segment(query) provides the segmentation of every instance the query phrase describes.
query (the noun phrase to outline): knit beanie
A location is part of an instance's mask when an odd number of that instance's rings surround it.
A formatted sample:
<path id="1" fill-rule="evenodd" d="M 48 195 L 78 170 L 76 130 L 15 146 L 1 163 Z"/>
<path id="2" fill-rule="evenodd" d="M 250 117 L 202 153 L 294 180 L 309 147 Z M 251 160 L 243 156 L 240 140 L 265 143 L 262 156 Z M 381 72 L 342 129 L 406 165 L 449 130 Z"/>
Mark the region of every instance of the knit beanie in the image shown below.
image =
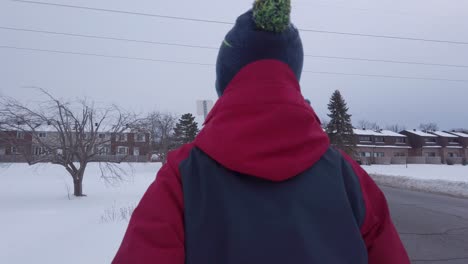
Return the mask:
<path id="1" fill-rule="evenodd" d="M 302 42 L 297 29 L 290 21 L 291 4 L 289 0 L 256 0 L 252 9 L 241 15 L 237 20 L 234 26 L 227 34 L 221 45 L 217 59 L 216 70 L 216 88 L 218 96 L 222 96 L 223 92 L 238 72 L 244 67 L 249 64 L 259 60 L 270 59 L 278 60 L 288 65 L 294 73 L 298 81 L 300 81 L 303 65 L 304 56 Z"/>

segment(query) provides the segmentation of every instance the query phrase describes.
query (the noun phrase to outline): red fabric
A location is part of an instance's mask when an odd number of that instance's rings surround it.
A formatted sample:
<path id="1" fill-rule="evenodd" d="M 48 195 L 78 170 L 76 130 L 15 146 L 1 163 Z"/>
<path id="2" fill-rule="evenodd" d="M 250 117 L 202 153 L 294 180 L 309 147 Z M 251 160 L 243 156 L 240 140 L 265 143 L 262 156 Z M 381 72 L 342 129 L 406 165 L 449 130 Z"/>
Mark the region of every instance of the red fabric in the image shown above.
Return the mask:
<path id="1" fill-rule="evenodd" d="M 361 229 L 361 233 L 365 241 L 368 252 L 368 264 L 410 264 L 410 260 L 390 216 L 388 205 L 385 196 L 368 174 L 364 171 L 360 165 L 347 155 L 343 153 L 346 160 L 350 163 L 358 177 L 360 182 L 366 209 L 366 214 L 364 223 Z"/>
<path id="2" fill-rule="evenodd" d="M 319 121 L 313 110 L 301 94 L 299 85 L 294 74 L 286 64 L 275 60 L 262 60 L 250 64 L 242 69 L 231 82 L 208 116 L 204 128 L 199 134 L 195 141 L 195 145 L 212 158 L 230 170 L 273 181 L 282 181 L 298 175 L 310 167 L 322 157 L 329 147 L 329 139 L 322 129 Z"/>
<path id="3" fill-rule="evenodd" d="M 185 264 L 183 208 L 183 198 L 180 173 L 178 169 L 179 163 L 188 157 L 189 153 L 193 146 L 190 144 L 170 154 L 168 158 L 168 162 L 159 171 L 155 181 L 149 188 L 136 209 L 133 214 L 124 238 L 119 250 L 112 263 L 117 264 Z"/>

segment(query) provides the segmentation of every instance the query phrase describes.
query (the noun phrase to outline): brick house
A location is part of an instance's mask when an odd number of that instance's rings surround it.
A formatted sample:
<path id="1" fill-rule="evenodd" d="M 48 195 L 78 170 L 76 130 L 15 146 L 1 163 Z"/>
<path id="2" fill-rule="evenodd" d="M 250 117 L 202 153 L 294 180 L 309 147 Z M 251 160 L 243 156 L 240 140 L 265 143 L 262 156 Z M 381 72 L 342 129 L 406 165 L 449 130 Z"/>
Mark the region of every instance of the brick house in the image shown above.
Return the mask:
<path id="1" fill-rule="evenodd" d="M 354 129 L 356 147 L 357 159 L 364 164 L 406 164 L 409 153 L 410 146 L 408 142 L 407 136 L 387 130 L 378 130 L 376 131 L 372 130 Z"/>
<path id="2" fill-rule="evenodd" d="M 118 160 L 117 156 L 127 156 L 126 161 L 148 161 L 151 152 L 150 143 L 150 133 L 148 132 L 132 129 L 127 129 L 120 134 L 108 133 L 106 132 L 98 133 L 97 137 L 98 145 L 94 151 L 98 152 L 101 157 L 100 160 L 107 161 Z M 54 146 L 54 142 L 58 142 L 59 134 L 52 125 L 42 125 L 35 128 L 36 135 L 33 135 L 32 132 L 8 131 L 0 131 L 0 161 L 5 161 L 9 162 L 18 161 L 25 161 L 23 155 L 18 155 L 25 153 L 34 156 L 47 155 L 47 150 L 39 145 L 39 140 L 46 142 L 49 146 Z M 60 151 L 60 144 L 58 143 L 55 151 Z"/>
<path id="3" fill-rule="evenodd" d="M 409 163 L 432 164 L 438 164 L 442 163 L 443 150 L 443 146 L 441 145 L 441 141 L 437 135 L 414 129 L 415 130 L 405 130 L 399 133 L 406 135 L 408 138 L 411 148 L 409 152 Z"/>
<path id="4" fill-rule="evenodd" d="M 462 143 L 459 136 L 447 132 L 441 131 L 433 131 L 428 133 L 436 135 L 438 144 L 442 146 L 441 155 L 442 163 L 446 163 L 449 161 L 456 164 L 461 164 L 463 159 L 463 148 Z"/>
<path id="5" fill-rule="evenodd" d="M 460 150 L 462 159 L 466 160 L 465 161 L 465 163 L 468 159 L 468 133 L 460 132 L 448 132 L 448 133 L 458 136 L 458 141 L 463 149 Z"/>
<path id="6" fill-rule="evenodd" d="M 149 157 L 151 153 L 150 134 L 149 132 L 138 130 L 128 129 L 118 134 L 112 134 L 110 144 L 110 151 L 111 155 L 122 155 L 141 156 L 145 156 Z"/>
<path id="7" fill-rule="evenodd" d="M 23 153 L 28 154 L 30 153 L 32 145 L 32 139 L 33 137 L 31 133 L 29 133 L 11 129 L 12 130 L 6 130 L 0 131 L 0 155 L 5 156 L 18 156 Z"/>

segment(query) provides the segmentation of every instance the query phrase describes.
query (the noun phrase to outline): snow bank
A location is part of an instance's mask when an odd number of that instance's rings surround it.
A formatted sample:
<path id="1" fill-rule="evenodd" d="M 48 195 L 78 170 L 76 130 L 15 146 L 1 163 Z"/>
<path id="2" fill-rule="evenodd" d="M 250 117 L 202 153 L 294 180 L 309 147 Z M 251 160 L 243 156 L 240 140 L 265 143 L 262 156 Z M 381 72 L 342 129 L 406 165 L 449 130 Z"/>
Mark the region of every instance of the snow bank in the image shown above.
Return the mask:
<path id="1" fill-rule="evenodd" d="M 378 184 L 415 190 L 439 193 L 451 195 L 455 196 L 468 197 L 468 166 L 428 165 L 412 164 L 407 167 L 404 165 L 382 165 L 362 166 L 374 179 Z"/>
<path id="2" fill-rule="evenodd" d="M 7 167 L 3 164 L 0 168 L 0 263 L 20 264 L 25 263 L 71 264 L 94 263 L 110 263 L 120 243 L 128 223 L 126 221 L 132 208 L 138 203 L 147 188 L 155 178 L 155 174 L 161 165 L 157 163 L 146 164 L 119 165 L 129 173 L 122 182 L 110 184 L 100 179 L 100 171 L 97 164 L 91 164 L 86 171 L 84 181 L 84 192 L 88 197 L 78 199 L 71 197 L 69 201 L 69 193 L 73 192 L 71 177 L 59 166 L 47 164 L 30 167 L 24 164 L 13 164 Z M 122 217 L 122 212 L 126 212 L 126 217 Z"/>

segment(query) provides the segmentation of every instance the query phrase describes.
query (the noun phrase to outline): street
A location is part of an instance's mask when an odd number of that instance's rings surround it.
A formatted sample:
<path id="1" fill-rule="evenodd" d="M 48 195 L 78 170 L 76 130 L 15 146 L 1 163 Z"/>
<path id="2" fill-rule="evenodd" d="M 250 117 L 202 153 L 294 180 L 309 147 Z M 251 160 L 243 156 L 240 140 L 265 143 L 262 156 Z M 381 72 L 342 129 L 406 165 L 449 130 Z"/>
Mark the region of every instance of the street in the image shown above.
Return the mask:
<path id="1" fill-rule="evenodd" d="M 441 195 L 417 192 L 386 187 L 382 187 L 389 203 L 393 220 L 407 249 L 413 263 L 443 264 L 464 264 L 468 263 L 468 199 L 460 199 Z"/>

